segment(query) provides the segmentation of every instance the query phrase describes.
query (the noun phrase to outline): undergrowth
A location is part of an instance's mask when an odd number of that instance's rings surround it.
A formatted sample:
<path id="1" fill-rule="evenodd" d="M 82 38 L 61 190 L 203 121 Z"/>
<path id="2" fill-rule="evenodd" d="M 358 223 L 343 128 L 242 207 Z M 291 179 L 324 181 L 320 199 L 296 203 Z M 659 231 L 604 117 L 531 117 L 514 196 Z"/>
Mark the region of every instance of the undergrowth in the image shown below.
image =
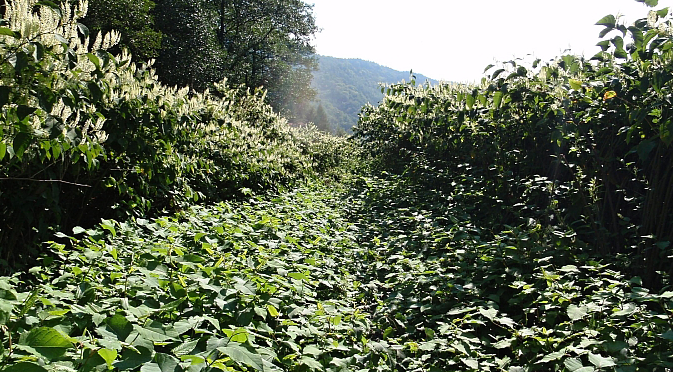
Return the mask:
<path id="1" fill-rule="evenodd" d="M 252 197 L 245 203 L 220 203 L 211 207 L 193 207 L 173 217 L 123 222 L 104 220 L 96 230 L 75 229 L 67 245 L 52 243 L 55 254 L 25 274 L 1 278 L 2 371 L 253 371 L 595 371 L 665 371 L 671 369 L 673 292 L 653 293 L 642 287 L 639 278 L 626 277 L 617 265 L 592 259 L 560 231 L 545 231 L 533 223 L 489 234 L 471 218 L 470 208 L 453 195 L 435 191 L 416 191 L 403 178 L 386 176 L 356 178 L 347 192 L 336 185 L 309 187 L 270 197 Z"/>

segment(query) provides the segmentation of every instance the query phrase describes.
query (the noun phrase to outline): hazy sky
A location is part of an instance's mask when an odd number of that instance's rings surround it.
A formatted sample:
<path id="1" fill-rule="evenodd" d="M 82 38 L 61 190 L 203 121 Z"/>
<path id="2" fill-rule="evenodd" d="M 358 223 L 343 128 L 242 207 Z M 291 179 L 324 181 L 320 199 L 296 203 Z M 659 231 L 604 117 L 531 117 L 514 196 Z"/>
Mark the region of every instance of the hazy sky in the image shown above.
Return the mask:
<path id="1" fill-rule="evenodd" d="M 595 26 L 596 22 L 607 14 L 622 14 L 629 24 L 639 18 L 646 17 L 649 7 L 632 0 L 402 0 L 304 0 L 309 4 L 315 4 L 314 11 L 317 25 L 323 30 L 316 36 L 314 43 L 319 54 L 343 58 L 360 58 L 403 71 L 413 70 L 433 78 L 451 81 L 478 81 L 482 76 L 484 67 L 495 61 L 506 61 L 517 57 L 524 58 L 529 54 L 545 60 L 558 56 L 569 47 L 576 54 L 593 55 L 600 49 L 596 45 L 602 26 Z M 656 10 L 669 6 L 673 8 L 673 0 L 660 0 Z"/>

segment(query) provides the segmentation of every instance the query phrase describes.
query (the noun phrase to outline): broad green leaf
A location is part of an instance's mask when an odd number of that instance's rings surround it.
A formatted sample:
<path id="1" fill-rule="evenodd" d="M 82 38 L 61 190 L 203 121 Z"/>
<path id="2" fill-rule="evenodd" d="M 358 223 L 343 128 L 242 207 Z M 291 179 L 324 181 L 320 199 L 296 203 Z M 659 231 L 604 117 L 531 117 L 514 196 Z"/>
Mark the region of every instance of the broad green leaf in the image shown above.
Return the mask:
<path id="1" fill-rule="evenodd" d="M 320 371 L 324 370 L 322 364 L 315 359 L 311 357 L 306 356 L 302 356 L 299 360 L 299 363 L 305 365 L 311 369 L 309 370 L 315 370 Z"/>
<path id="2" fill-rule="evenodd" d="M 104 359 L 109 368 L 112 367 L 112 364 L 115 360 L 117 356 L 118 355 L 117 350 L 113 350 L 102 348 L 104 349 L 99 349 L 98 352 L 99 356 Z"/>
<path id="3" fill-rule="evenodd" d="M 114 367 L 121 371 L 132 370 L 151 361 L 152 359 L 152 351 L 145 347 L 137 346 L 133 349 L 129 348 L 124 348 L 120 357 L 119 360 L 114 363 Z"/>
<path id="4" fill-rule="evenodd" d="M 498 310 L 493 308 L 486 309 L 480 308 L 479 311 L 480 314 L 492 321 L 493 321 L 497 314 L 498 314 Z"/>
<path id="5" fill-rule="evenodd" d="M 607 357 L 609 358 L 601 357 L 603 356 L 596 354 L 590 353 L 588 354 L 589 358 L 589 361 L 595 366 L 599 368 L 611 367 L 616 365 L 612 359 L 612 358 Z"/>
<path id="6" fill-rule="evenodd" d="M 561 351 L 554 352 L 546 355 L 536 363 L 546 363 L 552 361 L 557 360 L 561 358 L 566 354 L 565 350 L 559 350 Z"/>
<path id="7" fill-rule="evenodd" d="M 497 349 L 510 348 L 514 339 L 504 339 L 493 344 L 493 348 L 494 347 Z"/>
<path id="8" fill-rule="evenodd" d="M 13 141 L 12 147 L 15 155 L 20 159 L 21 159 L 24 153 L 27 149 L 30 144 L 32 138 L 30 134 L 22 132 L 17 133 Z"/>
<path id="9" fill-rule="evenodd" d="M 39 327 L 31 330 L 26 340 L 26 345 L 33 347 L 44 347 L 67 348 L 72 347 L 73 345 L 70 337 L 64 335 L 59 331 L 50 327 Z"/>
<path id="10" fill-rule="evenodd" d="M 609 49 L 610 45 L 610 41 L 608 40 L 604 40 L 600 42 L 596 44 L 596 45 L 600 47 L 603 52 L 605 52 Z"/>
<path id="11" fill-rule="evenodd" d="M 83 233 L 87 230 L 79 226 L 74 226 L 72 230 L 74 235 L 82 234 Z"/>
<path id="12" fill-rule="evenodd" d="M 527 367 L 515 366 L 511 366 L 510 368 L 509 366 L 508 372 L 528 372 L 528 368 Z"/>
<path id="13" fill-rule="evenodd" d="M 0 35 L 5 35 L 15 37 L 19 36 L 16 33 L 10 29 L 5 27 L 0 27 Z"/>
<path id="14" fill-rule="evenodd" d="M 155 361 L 159 368 L 161 372 L 182 372 L 182 368 L 180 367 L 179 362 L 176 358 L 170 355 L 163 353 L 156 353 L 155 357 Z"/>
<path id="15" fill-rule="evenodd" d="M 616 58 L 625 59 L 629 58 L 628 57 L 628 53 L 622 48 L 622 49 L 617 48 L 619 49 L 615 49 L 614 53 L 613 53 Z"/>
<path id="16" fill-rule="evenodd" d="M 470 94 L 466 94 L 466 96 L 465 96 L 467 108 L 471 110 L 473 107 L 476 101 L 474 96 Z"/>
<path id="17" fill-rule="evenodd" d="M 498 91 L 494 93 L 493 102 L 493 107 L 496 109 L 500 108 L 501 103 L 503 98 L 503 93 L 502 91 Z"/>
<path id="18" fill-rule="evenodd" d="M 66 350 L 73 347 L 73 344 L 70 338 L 54 328 L 48 327 L 39 327 L 30 331 L 25 341 L 25 345 L 29 346 L 48 359 L 53 360 L 58 358 L 65 354 Z"/>
<path id="19" fill-rule="evenodd" d="M 331 323 L 336 326 L 337 326 L 341 323 L 342 319 L 342 315 L 338 315 L 330 318 L 330 323 Z"/>
<path id="20" fill-rule="evenodd" d="M 578 273 L 581 271 L 574 265 L 564 265 L 563 267 L 559 269 L 560 271 L 574 273 Z"/>
<path id="21" fill-rule="evenodd" d="M 106 323 L 117 336 L 120 341 L 126 341 L 127 338 L 133 330 L 133 326 L 131 322 L 122 315 L 118 313 L 113 316 L 107 319 Z"/>
<path id="22" fill-rule="evenodd" d="M 201 263 L 206 262 L 206 259 L 198 255 L 194 254 L 185 254 L 183 257 L 184 260 L 188 262 L 197 263 Z"/>
<path id="23" fill-rule="evenodd" d="M 460 358 L 461 362 L 462 362 L 467 366 L 473 369 L 479 369 L 479 363 L 477 359 L 469 358 Z"/>
<path id="24" fill-rule="evenodd" d="M 0 325 L 4 325 L 5 324 L 10 320 L 11 314 L 12 311 L 14 307 L 8 301 L 4 300 L 3 300 L 1 301 L 0 302 Z"/>
<path id="25" fill-rule="evenodd" d="M 581 360 L 574 358 L 568 358 L 564 360 L 564 364 L 569 371 L 573 372 L 583 367 Z"/>
<path id="26" fill-rule="evenodd" d="M 157 363 L 148 363 L 141 366 L 143 367 L 140 368 L 140 372 L 163 372 Z"/>
<path id="27" fill-rule="evenodd" d="M 197 339 L 193 339 L 193 340 L 185 342 L 175 347 L 171 350 L 173 354 L 179 357 L 183 355 L 187 355 L 194 351 L 197 345 L 199 340 Z"/>
<path id="28" fill-rule="evenodd" d="M 612 15 L 607 15 L 599 20 L 596 24 L 596 25 L 600 25 L 605 26 L 611 28 L 615 28 L 616 26 L 616 18 Z"/>
<path id="29" fill-rule="evenodd" d="M 258 371 L 262 371 L 264 370 L 261 356 L 258 354 L 250 352 L 249 350 L 237 344 L 230 344 L 224 347 L 219 347 L 216 349 L 229 357 L 234 361 L 238 363 L 243 364 L 252 368 Z"/>
<path id="30" fill-rule="evenodd" d="M 248 337 L 248 333 L 246 329 L 241 327 L 235 330 L 231 330 L 227 329 L 222 331 L 229 337 L 229 341 L 237 342 L 240 343 L 244 343 L 247 341 Z"/>
<path id="31" fill-rule="evenodd" d="M 257 290 L 257 287 L 255 283 L 250 281 L 246 281 L 246 280 L 240 278 L 236 278 L 236 282 L 233 287 L 242 293 L 250 295 L 255 295 Z"/>
<path id="32" fill-rule="evenodd" d="M 639 143 L 636 150 L 639 157 L 641 161 L 647 161 L 651 152 L 657 147 L 656 143 L 652 140 L 647 139 Z"/>
<path id="33" fill-rule="evenodd" d="M 195 355 L 181 355 L 179 359 L 184 362 L 186 361 L 190 361 L 191 365 L 196 365 L 205 363 L 206 361 L 203 357 Z"/>
<path id="34" fill-rule="evenodd" d="M 619 49 L 623 50 L 624 42 L 623 38 L 620 36 L 615 36 L 611 41 L 615 48 L 619 50 Z"/>
<path id="35" fill-rule="evenodd" d="M 319 348 L 314 345 L 306 345 L 301 353 L 306 354 L 317 356 L 321 354 L 322 354 L 322 352 Z"/>
<path id="36" fill-rule="evenodd" d="M 187 300 L 187 297 L 183 297 L 176 300 L 170 302 L 166 304 L 162 305 L 161 310 L 164 311 L 171 311 L 177 309 L 183 302 Z"/>
<path id="37" fill-rule="evenodd" d="M 155 342 L 161 342 L 171 340 L 175 340 L 175 336 L 168 331 L 162 324 L 156 321 L 152 321 L 146 325 L 142 327 L 137 325 L 133 325 L 134 329 L 142 336 L 148 340 Z"/>
<path id="38" fill-rule="evenodd" d="M 102 221 L 100 224 L 100 225 L 104 230 L 108 230 L 114 236 L 112 237 L 116 236 L 116 230 L 114 226 L 114 222 L 110 220 L 102 220 Z"/>
<path id="39" fill-rule="evenodd" d="M 17 315 L 17 318 L 23 318 L 26 313 L 31 309 L 32 309 L 37 300 L 39 295 L 41 291 L 40 287 L 36 288 L 32 291 L 30 296 L 26 300 L 21 308 L 21 309 Z"/>
<path id="40" fill-rule="evenodd" d="M 495 70 L 491 77 L 492 80 L 498 79 L 496 78 L 507 70 L 500 68 L 502 69 Z"/>
<path id="41" fill-rule="evenodd" d="M 568 306 L 567 313 L 569 317 L 572 321 L 575 321 L 584 318 L 588 313 L 586 306 L 579 306 L 572 304 Z"/>
<path id="42" fill-rule="evenodd" d="M 81 36 L 88 37 L 89 35 L 89 30 L 87 26 L 83 24 L 78 22 L 77 25 L 78 31 L 83 35 Z"/>

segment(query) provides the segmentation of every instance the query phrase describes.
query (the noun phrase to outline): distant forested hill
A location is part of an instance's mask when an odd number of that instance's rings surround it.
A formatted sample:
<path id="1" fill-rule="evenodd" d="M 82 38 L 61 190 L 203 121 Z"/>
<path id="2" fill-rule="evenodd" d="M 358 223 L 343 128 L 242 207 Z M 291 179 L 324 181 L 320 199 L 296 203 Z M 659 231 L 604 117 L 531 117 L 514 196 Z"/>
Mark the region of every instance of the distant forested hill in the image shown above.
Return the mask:
<path id="1" fill-rule="evenodd" d="M 313 73 L 312 87 L 317 91 L 316 100 L 298 110 L 298 121 L 312 121 L 324 130 L 328 129 L 335 133 L 349 132 L 352 127 L 357 123 L 358 114 L 363 106 L 368 103 L 375 105 L 383 98 L 379 83 L 396 83 L 403 80 L 410 81 L 410 71 L 399 71 L 371 62 L 358 59 L 344 59 L 325 56 L 319 56 L 319 70 Z M 438 82 L 423 75 L 414 73 L 418 84 L 424 84 L 428 79 L 432 85 Z"/>

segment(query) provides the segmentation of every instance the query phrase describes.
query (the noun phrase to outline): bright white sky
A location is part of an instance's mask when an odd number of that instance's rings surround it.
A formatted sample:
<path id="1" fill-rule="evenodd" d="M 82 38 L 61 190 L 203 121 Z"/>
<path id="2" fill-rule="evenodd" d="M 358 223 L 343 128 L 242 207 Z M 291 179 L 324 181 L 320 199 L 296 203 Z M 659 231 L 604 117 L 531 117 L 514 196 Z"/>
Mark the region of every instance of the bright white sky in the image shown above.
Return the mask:
<path id="1" fill-rule="evenodd" d="M 573 53 L 591 56 L 600 50 L 595 45 L 602 27 L 594 24 L 604 16 L 622 14 L 628 25 L 637 19 L 646 17 L 650 8 L 633 0 L 362 0 L 304 0 L 309 4 L 314 4 L 316 23 L 322 30 L 316 37 L 314 43 L 318 54 L 342 58 L 360 58 L 402 71 L 413 71 L 435 79 L 462 82 L 475 82 L 480 80 L 487 65 L 496 61 L 506 61 L 516 58 L 526 58 L 527 54 L 546 60 L 559 56 L 566 49 L 571 48 Z M 673 0 L 660 0 L 656 10 L 669 6 L 673 12 Z"/>

